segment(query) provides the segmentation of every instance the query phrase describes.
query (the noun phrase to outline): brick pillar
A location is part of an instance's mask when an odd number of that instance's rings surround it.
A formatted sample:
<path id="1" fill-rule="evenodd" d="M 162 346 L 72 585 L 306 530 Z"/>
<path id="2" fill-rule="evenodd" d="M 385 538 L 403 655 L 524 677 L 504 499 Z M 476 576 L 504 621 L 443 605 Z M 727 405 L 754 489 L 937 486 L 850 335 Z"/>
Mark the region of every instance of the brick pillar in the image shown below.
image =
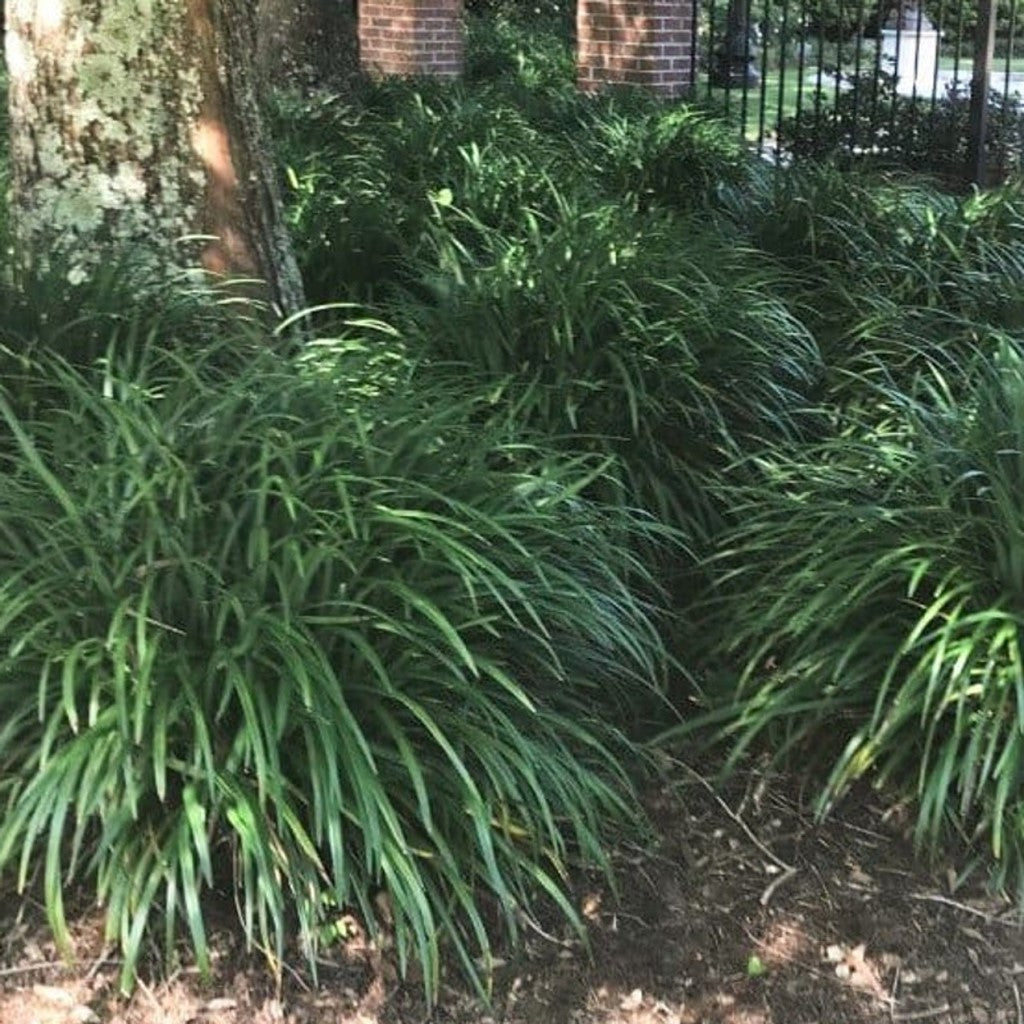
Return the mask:
<path id="1" fill-rule="evenodd" d="M 665 97 L 675 97 L 687 92 L 691 85 L 695 0 L 577 0 L 577 79 L 580 90 L 591 91 L 615 83 L 645 86 Z"/>
<path id="2" fill-rule="evenodd" d="M 462 73 L 464 48 L 462 13 L 462 0 L 361 0 L 358 4 L 360 63 L 364 70 L 377 75 L 426 75 L 445 78 L 456 77 Z"/>

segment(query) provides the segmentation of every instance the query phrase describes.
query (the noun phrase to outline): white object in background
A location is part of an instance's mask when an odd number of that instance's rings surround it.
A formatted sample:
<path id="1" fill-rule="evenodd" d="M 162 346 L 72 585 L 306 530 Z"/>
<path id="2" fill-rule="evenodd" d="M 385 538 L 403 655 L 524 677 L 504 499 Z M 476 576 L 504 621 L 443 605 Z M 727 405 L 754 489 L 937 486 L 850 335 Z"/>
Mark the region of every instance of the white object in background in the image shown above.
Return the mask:
<path id="1" fill-rule="evenodd" d="M 934 88 L 939 49 L 939 32 L 925 13 L 913 0 L 899 5 L 887 20 L 881 31 L 881 48 L 884 68 L 897 76 L 896 88 L 902 94 L 931 95 Z"/>

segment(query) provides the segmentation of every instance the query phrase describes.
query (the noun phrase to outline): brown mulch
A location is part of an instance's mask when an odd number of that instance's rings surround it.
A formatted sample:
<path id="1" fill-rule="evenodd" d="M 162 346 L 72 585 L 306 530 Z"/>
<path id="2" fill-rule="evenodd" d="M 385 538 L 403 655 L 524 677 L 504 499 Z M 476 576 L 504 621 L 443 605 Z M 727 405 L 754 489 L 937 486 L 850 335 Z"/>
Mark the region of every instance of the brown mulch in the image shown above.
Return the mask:
<path id="1" fill-rule="evenodd" d="M 618 897 L 597 880 L 580 879 L 576 896 L 590 927 L 590 954 L 557 922 L 525 923 L 523 949 L 496 967 L 492 1005 L 483 1007 L 454 977 L 444 986 L 440 1005 L 429 1014 L 415 983 L 399 984 L 388 955 L 352 941 L 321 965 L 318 988 L 300 972 L 287 970 L 277 987 L 261 961 L 243 955 L 237 933 L 226 921 L 215 929 L 213 977 L 205 981 L 188 969 L 142 981 L 130 1000 L 117 997 L 117 953 L 103 949 L 102 920 L 94 910 L 77 914 L 74 930 L 78 960 L 61 965 L 36 902 L 0 900 L 0 1024 L 530 1024 L 868 1024 L 872 1022 L 943 1024 L 1024 1024 L 1024 935 L 1014 906 L 985 892 L 982 870 L 961 883 L 963 863 L 927 863 L 913 852 L 905 813 L 884 811 L 867 788 L 851 795 L 824 824 L 816 824 L 796 780 L 749 770 L 717 794 L 697 771 L 676 764 L 646 800 L 661 839 L 651 849 L 625 844 L 616 853 Z"/>

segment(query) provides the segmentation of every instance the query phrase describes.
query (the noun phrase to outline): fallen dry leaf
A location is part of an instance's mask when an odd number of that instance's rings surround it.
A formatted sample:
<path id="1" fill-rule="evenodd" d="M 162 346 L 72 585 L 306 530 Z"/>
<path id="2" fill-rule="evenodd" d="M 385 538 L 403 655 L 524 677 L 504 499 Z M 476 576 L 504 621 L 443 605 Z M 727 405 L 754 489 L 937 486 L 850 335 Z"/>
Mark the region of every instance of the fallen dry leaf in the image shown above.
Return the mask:
<path id="1" fill-rule="evenodd" d="M 235 1009 L 237 1006 L 237 1000 L 229 997 L 220 997 L 209 1000 L 204 1007 L 204 1011 L 212 1013 Z"/>
<path id="2" fill-rule="evenodd" d="M 620 1003 L 620 1009 L 626 1012 L 632 1012 L 639 1009 L 643 1003 L 643 993 L 641 988 L 634 988 Z"/>
<path id="3" fill-rule="evenodd" d="M 54 986 L 35 984 L 32 990 L 35 997 L 43 1001 L 59 1006 L 70 1007 L 74 1006 L 76 1002 L 75 996 L 65 989 Z"/>

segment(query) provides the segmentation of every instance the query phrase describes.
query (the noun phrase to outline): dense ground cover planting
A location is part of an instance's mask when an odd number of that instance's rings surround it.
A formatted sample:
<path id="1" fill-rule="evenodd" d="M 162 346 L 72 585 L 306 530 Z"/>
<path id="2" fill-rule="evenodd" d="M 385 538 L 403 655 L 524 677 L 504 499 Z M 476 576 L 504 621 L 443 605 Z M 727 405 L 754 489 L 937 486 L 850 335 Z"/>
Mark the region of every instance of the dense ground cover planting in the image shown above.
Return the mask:
<path id="1" fill-rule="evenodd" d="M 574 916 L 559 890 L 570 852 L 598 865 L 614 823 L 637 823 L 622 758 L 639 756 L 617 726 L 664 678 L 666 658 L 650 609 L 637 595 L 655 585 L 631 550 L 662 542 L 656 526 L 622 506 L 597 506 L 579 493 L 603 471 L 599 460 L 558 458 L 544 443 L 479 422 L 480 398 L 445 381 L 433 389 L 369 358 L 364 365 L 341 340 L 287 356 L 236 332 L 217 342 L 110 323 L 106 351 L 82 367 L 49 349 L 10 357 L 0 412 L 4 422 L 0 614 L 8 642 L 3 679 L 2 766 L 8 810 L 0 827 L 0 858 L 28 873 L 37 844 L 44 846 L 43 884 L 55 934 L 66 938 L 61 890 L 82 871 L 109 909 L 107 933 L 124 947 L 127 983 L 158 905 L 171 938 L 180 914 L 202 964 L 207 954 L 201 892 L 239 885 L 246 931 L 279 960 L 292 927 L 313 956 L 331 907 L 357 906 L 371 927 L 380 913 L 370 896 L 383 885 L 401 959 L 417 957 L 429 992 L 437 988 L 439 931 L 446 934 L 468 969 L 488 944 L 484 915 L 490 907 L 513 934 L 529 892 L 544 890 Z"/>
<path id="2" fill-rule="evenodd" d="M 272 959 L 315 954 L 341 909 L 394 933 L 401 965 L 418 960 L 429 994 L 437 992 L 442 948 L 473 977 L 486 978 L 492 934 L 516 934 L 538 896 L 578 924 L 565 879 L 575 865 L 601 865 L 617 828 L 643 829 L 632 788 L 653 746 L 683 751 L 706 741 L 820 754 L 826 804 L 860 775 L 915 798 L 922 841 L 963 833 L 1019 892 L 1024 859 L 1024 671 L 1020 649 L 1024 560 L 1024 192 L 1012 185 L 986 195 L 946 196 L 915 180 L 852 178 L 826 168 L 781 171 L 749 161 L 710 114 L 623 91 L 588 99 L 574 93 L 568 51 L 558 35 L 494 19 L 475 22 L 466 83 L 361 83 L 347 96 L 280 97 L 272 114 L 309 299 L 309 337 L 275 336 L 202 298 L 139 302 L 119 272 L 72 289 L 58 268 L 33 281 L 6 265 L 0 295 L 0 537 L 1 866 L 27 881 L 39 869 L 53 929 L 64 936 L 63 886 L 86 880 L 108 908 L 108 935 L 123 945 L 127 984 L 148 933 L 162 931 L 170 952 L 180 924 L 202 962 L 207 952 L 203 894 L 237 888 L 245 931 Z"/>
<path id="3" fill-rule="evenodd" d="M 1024 200 L 1015 184 L 988 194 L 946 195 L 919 179 L 852 177 L 826 168 L 770 169 L 744 160 L 721 125 L 695 109 L 671 109 L 629 92 L 587 101 L 574 95 L 552 39 L 539 47 L 507 21 L 479 30 L 477 67 L 502 74 L 458 89 L 384 88 L 316 113 L 346 126 L 301 152 L 283 145 L 297 179 L 296 226 L 318 268 L 330 274 L 313 182 L 320 168 L 364 168 L 364 154 L 380 161 L 379 185 L 346 178 L 331 195 L 364 226 L 372 202 L 381 226 L 404 225 L 389 260 L 391 288 L 377 286 L 370 300 L 434 371 L 439 360 L 490 393 L 495 414 L 542 429 L 570 451 L 602 451 L 614 457 L 624 499 L 683 531 L 691 561 L 677 580 L 675 613 L 700 626 L 679 651 L 684 667 L 712 681 L 697 696 L 715 711 L 681 728 L 688 737 L 724 720 L 729 734 L 810 743 L 831 738 L 831 799 L 851 777 L 866 773 L 920 796 L 920 835 L 938 839 L 949 826 L 979 837 L 1005 870 L 1019 871 L 1023 846 L 1018 737 L 1023 719 L 1013 527 L 1022 499 L 1007 479 L 1018 447 L 1012 412 L 1023 384 L 1018 355 L 1024 321 Z"/>

